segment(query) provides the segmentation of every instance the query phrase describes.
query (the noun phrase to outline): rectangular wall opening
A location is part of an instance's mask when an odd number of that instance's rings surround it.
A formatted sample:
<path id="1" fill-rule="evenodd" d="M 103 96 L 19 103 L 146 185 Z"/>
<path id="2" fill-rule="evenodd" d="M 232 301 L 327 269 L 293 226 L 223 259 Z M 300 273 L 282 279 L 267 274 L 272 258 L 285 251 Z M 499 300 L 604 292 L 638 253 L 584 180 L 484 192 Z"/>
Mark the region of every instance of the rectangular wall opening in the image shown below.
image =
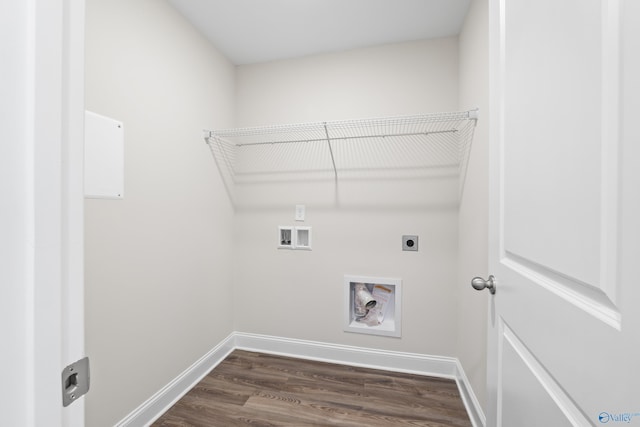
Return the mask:
<path id="1" fill-rule="evenodd" d="M 344 315 L 345 319 L 344 330 L 349 332 L 396 337 L 401 337 L 401 279 L 346 275 L 344 279 Z"/>

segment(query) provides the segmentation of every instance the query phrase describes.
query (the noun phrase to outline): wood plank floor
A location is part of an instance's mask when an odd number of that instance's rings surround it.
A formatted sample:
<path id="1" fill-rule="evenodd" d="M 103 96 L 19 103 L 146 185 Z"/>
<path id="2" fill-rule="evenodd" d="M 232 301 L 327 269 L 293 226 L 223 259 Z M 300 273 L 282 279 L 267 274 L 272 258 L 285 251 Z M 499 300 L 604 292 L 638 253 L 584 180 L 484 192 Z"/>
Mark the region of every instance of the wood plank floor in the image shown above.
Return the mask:
<path id="1" fill-rule="evenodd" d="M 156 427 L 215 426 L 229 427 L 238 426 L 348 426 L 387 427 L 392 426 L 471 427 L 470 421 L 453 380 L 353 367 L 236 350 L 231 354 L 158 420 L 152 425 Z"/>

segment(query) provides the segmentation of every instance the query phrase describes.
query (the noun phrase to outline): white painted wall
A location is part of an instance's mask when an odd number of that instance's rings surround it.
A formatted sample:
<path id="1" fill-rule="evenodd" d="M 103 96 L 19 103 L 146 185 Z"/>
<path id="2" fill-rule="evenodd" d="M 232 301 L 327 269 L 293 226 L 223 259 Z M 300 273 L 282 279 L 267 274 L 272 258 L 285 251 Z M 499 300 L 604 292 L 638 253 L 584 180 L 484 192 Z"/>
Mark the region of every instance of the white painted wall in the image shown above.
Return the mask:
<path id="1" fill-rule="evenodd" d="M 490 295 L 488 291 L 478 292 L 471 288 L 470 281 L 475 276 L 488 277 L 488 202 L 488 148 L 489 144 L 488 127 L 489 120 L 488 63 L 488 0 L 472 0 L 463 29 L 459 37 L 460 71 L 460 109 L 480 108 L 480 117 L 475 132 L 467 175 L 465 191 L 461 200 L 459 216 L 458 267 L 458 312 L 457 345 L 456 354 L 462 364 L 475 393 L 482 407 L 486 409 L 486 356 L 487 334 L 487 308 Z"/>
<path id="2" fill-rule="evenodd" d="M 235 330 L 334 343 L 435 355 L 455 355 L 457 314 L 456 290 L 457 234 L 457 180 L 449 178 L 409 179 L 339 180 L 336 186 L 332 180 L 286 182 L 244 185 L 240 189 L 235 220 L 235 244 L 234 309 Z M 458 58 L 457 37 L 384 46 L 261 64 L 237 67 L 236 122 L 239 126 L 317 121 L 458 110 Z M 403 278 L 403 334 L 400 339 L 343 332 L 343 274 Z M 276 250 L 277 226 L 294 224 L 294 204 L 307 204 L 307 219 L 300 225 L 313 226 L 313 251 Z M 404 233 L 420 235 L 420 252 L 401 252 L 401 237 Z"/>
<path id="3" fill-rule="evenodd" d="M 243 66 L 237 68 L 237 80 L 236 126 L 249 126 L 360 118 L 456 110 L 458 69 L 457 60 L 457 37 L 386 45 L 328 54 Z"/>
<path id="4" fill-rule="evenodd" d="M 234 67 L 212 47 L 164 0 L 87 0 L 86 79 L 86 109 L 125 122 L 125 200 L 86 200 L 86 326 L 87 352 L 91 359 L 92 378 L 91 391 L 87 396 L 87 426 L 109 426 L 120 420 L 226 337 L 232 331 L 231 254 L 233 212 L 209 151 L 202 139 L 202 128 L 232 127 L 234 96 Z"/>

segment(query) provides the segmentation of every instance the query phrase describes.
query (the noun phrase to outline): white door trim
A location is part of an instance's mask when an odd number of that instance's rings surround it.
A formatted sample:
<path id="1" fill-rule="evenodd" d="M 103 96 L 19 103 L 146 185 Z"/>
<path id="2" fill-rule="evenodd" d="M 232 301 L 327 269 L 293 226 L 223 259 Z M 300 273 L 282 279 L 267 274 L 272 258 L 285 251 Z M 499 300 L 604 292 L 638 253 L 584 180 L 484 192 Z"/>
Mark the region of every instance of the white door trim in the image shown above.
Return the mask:
<path id="1" fill-rule="evenodd" d="M 84 98 L 84 76 L 85 60 L 84 56 L 85 36 L 85 0 L 64 0 L 63 6 L 64 16 L 63 60 L 62 101 L 63 140 L 62 167 L 62 297 L 61 323 L 62 327 L 62 361 L 63 367 L 84 357 L 85 353 L 84 328 L 84 119 L 85 115 Z M 64 409 L 62 423 L 63 427 L 83 427 L 85 418 L 85 398 L 82 398 Z"/>
<path id="2" fill-rule="evenodd" d="M 32 293 L 33 347 L 28 350 L 33 360 L 33 421 L 35 425 L 63 426 L 68 427 L 84 425 L 84 398 L 63 409 L 61 403 L 61 372 L 64 367 L 84 356 L 83 235 L 83 178 L 84 66 L 84 0 L 32 0 L 30 14 L 31 34 L 29 71 L 32 77 L 31 119 L 32 177 L 33 246 L 34 250 Z"/>
<path id="3" fill-rule="evenodd" d="M 4 422 L 8 425 L 67 427 L 84 426 L 84 400 L 62 409 L 61 372 L 63 367 L 84 356 L 83 305 L 83 232 L 82 165 L 84 94 L 84 0 L 29 0 L 24 2 L 10 2 L 1 8 L 2 59 L 9 65 L 1 86 L 3 96 L 1 100 L 3 146 L 0 153 L 3 201 L 0 227 L 3 237 L 0 249 L 3 289 L 1 309 L 11 307 L 0 314 L 3 349 L 0 361 L 10 375 L 0 394 Z"/>

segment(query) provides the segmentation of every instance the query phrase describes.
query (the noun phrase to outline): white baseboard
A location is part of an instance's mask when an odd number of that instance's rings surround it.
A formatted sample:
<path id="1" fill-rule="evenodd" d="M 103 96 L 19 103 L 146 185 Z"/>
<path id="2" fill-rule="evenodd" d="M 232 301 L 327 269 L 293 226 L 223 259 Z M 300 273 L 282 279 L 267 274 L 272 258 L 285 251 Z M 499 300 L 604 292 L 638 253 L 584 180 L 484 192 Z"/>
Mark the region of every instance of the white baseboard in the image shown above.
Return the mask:
<path id="1" fill-rule="evenodd" d="M 300 358 L 376 369 L 417 374 L 427 374 L 432 376 L 456 379 L 456 358 L 432 356 L 410 353 L 397 352 L 302 340 L 236 332 L 235 336 L 236 348 L 241 349 Z"/>
<path id="2" fill-rule="evenodd" d="M 469 381 L 462 366 L 458 360 L 456 361 L 458 374 L 456 380 L 461 397 L 466 408 L 473 426 L 474 427 L 486 427 L 486 417 Z"/>
<path id="3" fill-rule="evenodd" d="M 235 349 L 239 349 L 306 359 L 354 366 L 446 378 L 455 380 L 474 427 L 485 427 L 485 417 L 475 395 L 457 358 L 389 351 L 278 337 L 262 335 L 234 332 L 208 353 L 155 394 L 125 418 L 118 423 L 115 427 L 140 427 L 147 426 L 157 419 Z"/>
<path id="4" fill-rule="evenodd" d="M 115 427 L 139 427 L 148 426 L 165 412 L 192 388 L 205 376 L 235 349 L 233 333 L 206 354 L 151 397 L 126 417 L 117 423 Z"/>

